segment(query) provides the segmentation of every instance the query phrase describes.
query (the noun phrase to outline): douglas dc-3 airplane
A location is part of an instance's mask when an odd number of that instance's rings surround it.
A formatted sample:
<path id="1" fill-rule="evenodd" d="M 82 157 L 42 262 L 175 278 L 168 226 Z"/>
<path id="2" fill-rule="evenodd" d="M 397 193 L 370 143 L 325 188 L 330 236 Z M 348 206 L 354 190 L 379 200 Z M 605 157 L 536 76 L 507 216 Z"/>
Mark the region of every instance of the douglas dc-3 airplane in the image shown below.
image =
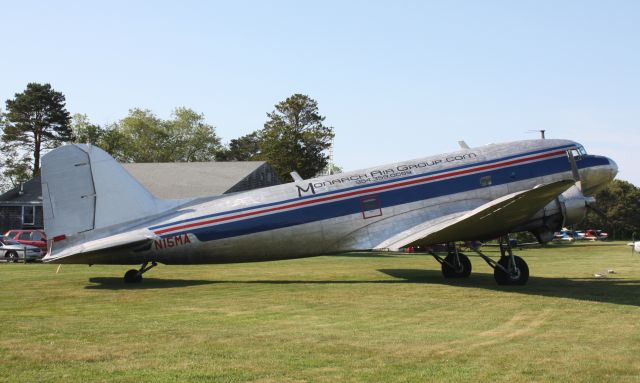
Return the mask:
<path id="1" fill-rule="evenodd" d="M 451 246 L 456 241 L 492 239 L 520 231 L 531 231 L 541 243 L 551 240 L 555 230 L 581 220 L 594 195 L 616 176 L 618 166 L 609 158 L 587 154 L 581 145 L 570 140 L 540 139 L 468 148 L 465 143 L 460 151 L 356 171 L 304 180 L 245 192 L 190 200 L 162 200 L 155 197 L 103 150 L 91 145 L 65 145 L 43 156 L 42 183 L 45 228 L 50 240 L 45 262 L 85 264 L 142 264 L 140 268 L 127 271 L 124 282 L 140 282 L 143 274 L 158 263 L 171 264 L 225 263 L 278 260 L 366 250 L 396 251 L 409 246 L 451 245 L 446 258 L 431 252 L 440 263 L 444 277 L 468 277 L 471 271 L 470 259 Z M 476 251 L 493 269 L 497 284 L 525 284 L 529 275 L 527 264 L 512 253 L 507 240 L 498 262 Z"/>

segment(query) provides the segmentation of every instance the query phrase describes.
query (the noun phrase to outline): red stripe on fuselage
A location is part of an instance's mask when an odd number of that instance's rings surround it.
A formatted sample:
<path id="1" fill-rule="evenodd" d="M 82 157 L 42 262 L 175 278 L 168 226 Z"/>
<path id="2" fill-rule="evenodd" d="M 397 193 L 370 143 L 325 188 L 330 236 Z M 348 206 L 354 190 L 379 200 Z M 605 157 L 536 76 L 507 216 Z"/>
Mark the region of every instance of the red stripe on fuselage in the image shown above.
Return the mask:
<path id="1" fill-rule="evenodd" d="M 158 230 L 153 233 L 158 235 L 179 230 L 190 229 L 196 227 L 262 214 L 299 207 L 312 204 L 329 201 L 342 198 L 382 191 L 442 179 L 501 167 L 534 160 L 566 154 L 566 150 L 559 150 L 553 152 L 491 164 L 430 176 L 374 187 L 352 191 L 330 196 L 311 199 L 270 208 L 223 217 L 190 223 Z"/>

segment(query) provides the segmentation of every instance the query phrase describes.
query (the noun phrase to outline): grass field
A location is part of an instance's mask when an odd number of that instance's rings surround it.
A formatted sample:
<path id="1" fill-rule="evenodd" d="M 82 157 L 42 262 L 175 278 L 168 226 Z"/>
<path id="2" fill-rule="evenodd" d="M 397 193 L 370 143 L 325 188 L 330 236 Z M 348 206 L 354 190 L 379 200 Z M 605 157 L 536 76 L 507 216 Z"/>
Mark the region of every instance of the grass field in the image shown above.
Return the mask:
<path id="1" fill-rule="evenodd" d="M 526 286 L 508 287 L 495 285 L 491 269 L 478 256 L 471 256 L 474 271 L 468 280 L 443 280 L 436 261 L 425 255 L 356 254 L 264 263 L 224 265 L 160 266 L 147 273 L 141 285 L 126 285 L 120 280 L 127 266 L 96 266 L 64 265 L 56 275 L 57 264 L 0 264 L 0 322 L 0 382 L 185 382 L 314 382 L 535 381 L 590 382 L 613 381 L 640 382 L 640 256 L 633 256 L 623 243 L 587 243 L 517 251 L 529 264 L 532 276 Z M 593 273 L 606 273 L 606 278 L 594 278 Z"/>

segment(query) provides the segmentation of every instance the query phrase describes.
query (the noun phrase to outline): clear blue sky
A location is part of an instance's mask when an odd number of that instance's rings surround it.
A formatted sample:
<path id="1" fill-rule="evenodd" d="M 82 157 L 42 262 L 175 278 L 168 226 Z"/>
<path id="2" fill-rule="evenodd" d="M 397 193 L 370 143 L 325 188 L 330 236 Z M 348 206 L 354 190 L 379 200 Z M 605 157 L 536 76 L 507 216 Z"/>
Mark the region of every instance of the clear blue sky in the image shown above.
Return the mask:
<path id="1" fill-rule="evenodd" d="M 69 112 L 87 114 L 93 123 L 104 124 L 122 119 L 131 107 L 147 108 L 166 119 L 175 107 L 186 106 L 204 114 L 225 142 L 261 128 L 273 106 L 293 93 L 304 93 L 317 100 L 327 123 L 335 128 L 335 162 L 347 171 L 456 149 L 460 138 L 473 145 L 537 137 L 528 130 L 547 129 L 547 137 L 576 139 L 590 152 L 610 156 L 620 164 L 619 177 L 640 185 L 640 169 L 636 158 L 640 139 L 640 1 L 273 1 L 24 1 L 0 1 L 0 26 L 3 37 L 0 56 L 0 101 L 24 90 L 28 82 L 47 82 L 66 95 Z"/>

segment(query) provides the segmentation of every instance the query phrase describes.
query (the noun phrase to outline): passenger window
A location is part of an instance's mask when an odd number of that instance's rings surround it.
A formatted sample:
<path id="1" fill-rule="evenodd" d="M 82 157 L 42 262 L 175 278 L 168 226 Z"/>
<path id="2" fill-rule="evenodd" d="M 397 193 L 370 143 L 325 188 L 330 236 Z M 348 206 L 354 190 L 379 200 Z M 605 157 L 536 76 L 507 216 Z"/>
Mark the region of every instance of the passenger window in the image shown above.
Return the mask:
<path id="1" fill-rule="evenodd" d="M 22 240 L 31 240 L 29 232 L 22 232 L 18 237 L 17 239 Z"/>
<path id="2" fill-rule="evenodd" d="M 40 232 L 34 231 L 31 236 L 33 241 L 38 241 L 42 240 L 42 234 Z"/>
<path id="3" fill-rule="evenodd" d="M 484 176 L 480 178 L 480 186 L 482 187 L 491 186 L 492 184 L 492 178 L 489 174 L 489 176 Z"/>

